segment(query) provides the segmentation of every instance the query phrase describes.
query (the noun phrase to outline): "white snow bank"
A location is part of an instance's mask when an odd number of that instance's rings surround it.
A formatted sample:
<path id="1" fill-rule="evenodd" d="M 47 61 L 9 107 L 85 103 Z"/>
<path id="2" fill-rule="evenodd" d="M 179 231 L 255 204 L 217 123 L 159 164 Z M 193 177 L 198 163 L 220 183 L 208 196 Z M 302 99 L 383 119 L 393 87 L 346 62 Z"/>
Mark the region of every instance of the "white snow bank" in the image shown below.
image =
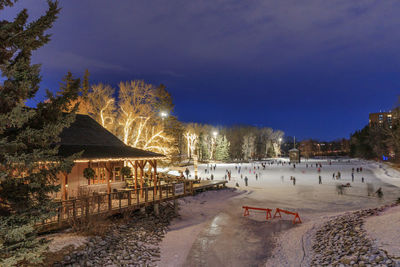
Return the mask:
<path id="1" fill-rule="evenodd" d="M 379 163 L 375 162 L 370 162 L 368 165 L 368 169 L 369 169 L 374 173 L 376 177 L 384 182 L 400 187 L 400 172 L 392 168 L 386 164 Z"/>
<path id="2" fill-rule="evenodd" d="M 376 245 L 381 248 L 387 251 L 390 256 L 400 257 L 400 205 L 389 209 L 381 213 L 380 215 L 367 218 L 365 222 L 364 228 L 367 232 L 370 238 L 375 241 Z"/>
<path id="3" fill-rule="evenodd" d="M 83 245 L 87 242 L 88 238 L 89 237 L 82 236 L 72 233 L 57 233 L 59 234 L 55 234 L 47 236 L 47 238 L 51 240 L 50 244 L 49 245 L 49 251 L 51 252 L 55 252 L 59 251 L 68 246 L 74 246 L 74 248 L 77 248 Z"/>

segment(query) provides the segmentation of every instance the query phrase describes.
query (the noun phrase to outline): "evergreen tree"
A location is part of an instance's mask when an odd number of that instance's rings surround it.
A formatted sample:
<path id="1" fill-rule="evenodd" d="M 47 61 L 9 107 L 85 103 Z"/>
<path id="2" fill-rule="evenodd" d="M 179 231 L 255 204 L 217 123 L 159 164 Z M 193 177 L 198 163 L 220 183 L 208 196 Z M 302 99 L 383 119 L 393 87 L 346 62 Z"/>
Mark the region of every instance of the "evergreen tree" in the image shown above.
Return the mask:
<path id="1" fill-rule="evenodd" d="M 376 157 L 376 156 L 373 151 L 372 144 L 370 136 L 370 129 L 368 125 L 361 129 L 363 130 L 357 131 L 351 135 L 350 144 L 350 156 L 355 157 L 370 159 Z"/>
<path id="2" fill-rule="evenodd" d="M 85 71 L 85 73 L 82 82 L 82 86 L 81 91 L 82 97 L 83 99 L 87 99 L 87 98 L 90 88 L 89 78 L 90 74 L 87 68 Z"/>
<path id="3" fill-rule="evenodd" d="M 76 106 L 69 108 L 70 102 L 76 100 L 80 84 L 79 79 L 73 79 L 71 73 L 66 76 L 60 92 L 54 95 L 47 91 L 48 101 L 38 104 L 35 110 L 24 106 L 25 101 L 34 97 L 39 89 L 40 77 L 40 65 L 31 64 L 31 53 L 45 44 L 50 40 L 50 35 L 44 33 L 50 28 L 56 19 L 59 12 L 58 3 L 49 1 L 46 13 L 35 21 L 27 23 L 28 15 L 26 8 L 20 12 L 13 21 L 0 20 L 0 70 L 3 78 L 0 84 L 0 266 L 17 266 L 20 262 L 36 264 L 42 260 L 41 255 L 46 249 L 46 241 L 36 237 L 36 224 L 52 215 L 54 204 L 51 200 L 50 195 L 58 190 L 57 179 L 57 173 L 70 171 L 73 164 L 73 158 L 64 159 L 57 156 L 57 147 L 58 137 L 64 127 L 68 126 L 74 119 L 74 113 Z M 4 7 L 13 5 L 13 1 L 5 0 L 0 0 L 0 12 Z M 65 114 L 61 110 L 66 110 L 73 113 Z"/>
<path id="4" fill-rule="evenodd" d="M 230 146 L 229 142 L 226 137 L 227 136 L 218 136 L 217 141 L 216 139 L 215 158 L 216 160 L 225 161 L 229 160 L 229 152 Z"/>

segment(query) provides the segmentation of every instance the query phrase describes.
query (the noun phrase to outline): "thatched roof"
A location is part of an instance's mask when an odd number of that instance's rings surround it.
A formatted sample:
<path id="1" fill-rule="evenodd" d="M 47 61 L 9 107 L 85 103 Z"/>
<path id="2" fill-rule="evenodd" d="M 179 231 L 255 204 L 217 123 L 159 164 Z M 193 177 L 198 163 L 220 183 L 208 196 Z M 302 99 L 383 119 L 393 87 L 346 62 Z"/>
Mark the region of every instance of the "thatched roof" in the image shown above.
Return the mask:
<path id="1" fill-rule="evenodd" d="M 105 159 L 145 159 L 162 158 L 164 155 L 131 147 L 124 144 L 123 142 L 93 119 L 87 115 L 76 114 L 76 120 L 68 127 L 63 130 L 60 136 L 61 140 L 59 144 L 59 155 L 64 156 L 69 156 L 80 151 L 84 151 L 80 159 L 86 160 Z"/>

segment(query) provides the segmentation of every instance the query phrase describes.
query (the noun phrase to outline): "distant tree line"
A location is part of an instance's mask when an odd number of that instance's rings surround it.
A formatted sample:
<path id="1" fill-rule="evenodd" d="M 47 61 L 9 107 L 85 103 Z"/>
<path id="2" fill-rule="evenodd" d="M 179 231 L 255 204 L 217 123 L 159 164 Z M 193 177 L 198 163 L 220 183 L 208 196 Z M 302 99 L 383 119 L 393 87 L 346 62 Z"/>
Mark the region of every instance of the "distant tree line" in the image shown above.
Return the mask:
<path id="1" fill-rule="evenodd" d="M 328 141 L 321 141 L 312 139 L 302 140 L 299 145 L 299 148 L 301 152 L 302 157 L 307 158 L 318 156 L 344 156 L 349 155 L 350 149 L 350 141 L 344 138 L 337 140 L 326 142 Z"/>
<path id="2" fill-rule="evenodd" d="M 350 156 L 355 157 L 369 159 L 385 159 L 395 162 L 400 162 L 400 107 L 398 103 L 392 111 L 392 119 L 390 124 L 387 120 L 377 124 L 368 125 L 352 134 L 350 140 Z"/>
<path id="3" fill-rule="evenodd" d="M 271 157 L 275 157 L 280 155 L 280 147 L 284 134 L 282 131 L 273 129 L 266 127 L 261 128 L 257 127 L 244 125 L 227 127 L 215 126 L 204 124 L 188 123 L 184 125 L 184 137 L 185 142 L 181 143 L 183 154 L 181 155 L 182 159 L 192 159 L 195 154 L 200 161 L 221 160 L 219 161 L 235 160 L 239 161 L 244 160 L 253 160 Z"/>

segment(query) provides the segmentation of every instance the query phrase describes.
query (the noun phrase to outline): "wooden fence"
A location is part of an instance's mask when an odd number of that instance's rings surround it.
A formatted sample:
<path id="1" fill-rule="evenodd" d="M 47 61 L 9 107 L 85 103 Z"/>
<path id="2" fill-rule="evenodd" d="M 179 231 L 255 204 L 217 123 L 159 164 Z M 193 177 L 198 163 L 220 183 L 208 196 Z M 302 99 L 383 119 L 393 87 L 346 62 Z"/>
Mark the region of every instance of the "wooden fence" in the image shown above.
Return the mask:
<path id="1" fill-rule="evenodd" d="M 42 222 L 41 225 L 44 228 L 53 228 L 50 226 L 60 226 L 70 221 L 79 219 L 85 216 L 87 217 L 95 215 L 110 215 L 114 213 L 120 212 L 124 209 L 139 209 L 139 208 L 186 196 L 194 194 L 193 181 L 183 181 L 185 182 L 161 185 L 156 187 L 147 187 L 142 190 L 138 189 L 126 189 L 107 194 L 99 194 L 81 198 L 62 201 L 56 203 L 57 205 L 56 215 L 47 220 Z M 182 190 L 178 190 L 178 186 Z"/>

